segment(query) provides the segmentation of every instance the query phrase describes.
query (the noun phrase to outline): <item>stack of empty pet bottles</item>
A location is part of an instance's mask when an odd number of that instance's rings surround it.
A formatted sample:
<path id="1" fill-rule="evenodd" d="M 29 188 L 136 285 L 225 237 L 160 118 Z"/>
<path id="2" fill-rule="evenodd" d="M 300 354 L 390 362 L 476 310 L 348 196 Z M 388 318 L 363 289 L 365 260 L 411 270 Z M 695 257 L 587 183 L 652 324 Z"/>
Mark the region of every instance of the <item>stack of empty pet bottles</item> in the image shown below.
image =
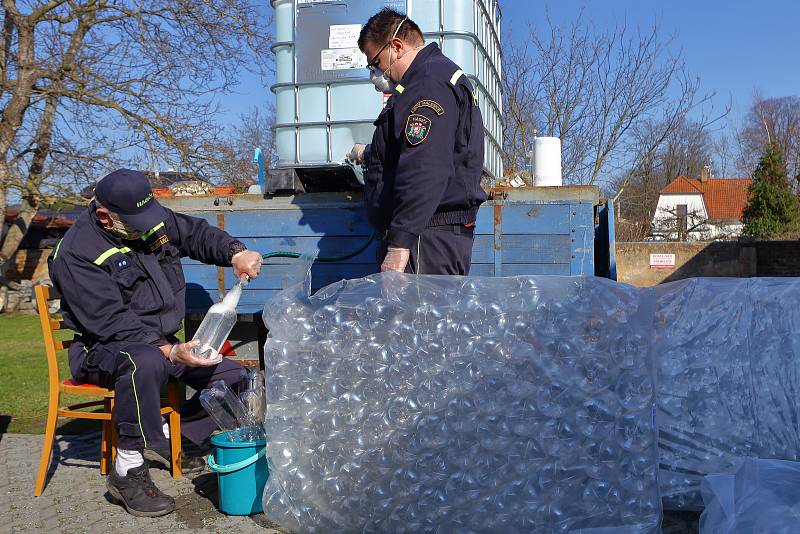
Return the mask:
<path id="1" fill-rule="evenodd" d="M 229 433 L 231 442 L 246 442 L 257 441 L 265 438 L 263 423 L 265 408 L 265 394 L 263 377 L 258 370 L 243 370 L 242 390 L 238 395 L 222 380 L 216 381 L 200 393 L 200 402 L 222 431 Z"/>

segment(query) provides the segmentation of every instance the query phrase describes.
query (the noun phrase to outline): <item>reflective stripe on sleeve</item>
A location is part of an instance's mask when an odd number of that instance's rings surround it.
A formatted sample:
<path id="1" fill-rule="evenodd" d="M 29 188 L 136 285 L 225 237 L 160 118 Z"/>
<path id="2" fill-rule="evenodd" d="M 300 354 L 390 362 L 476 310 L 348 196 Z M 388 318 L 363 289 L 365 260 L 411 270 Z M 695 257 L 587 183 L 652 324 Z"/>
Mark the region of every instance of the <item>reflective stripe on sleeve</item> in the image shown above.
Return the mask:
<path id="1" fill-rule="evenodd" d="M 131 251 L 131 249 L 127 247 L 123 247 L 119 248 L 115 247 L 112 247 L 101 254 L 93 263 L 98 266 L 102 265 L 103 262 L 110 257 L 118 253 L 124 254 Z"/>
<path id="2" fill-rule="evenodd" d="M 151 229 L 141 236 L 141 240 L 146 240 L 154 233 L 165 226 L 165 224 L 163 221 Z"/>

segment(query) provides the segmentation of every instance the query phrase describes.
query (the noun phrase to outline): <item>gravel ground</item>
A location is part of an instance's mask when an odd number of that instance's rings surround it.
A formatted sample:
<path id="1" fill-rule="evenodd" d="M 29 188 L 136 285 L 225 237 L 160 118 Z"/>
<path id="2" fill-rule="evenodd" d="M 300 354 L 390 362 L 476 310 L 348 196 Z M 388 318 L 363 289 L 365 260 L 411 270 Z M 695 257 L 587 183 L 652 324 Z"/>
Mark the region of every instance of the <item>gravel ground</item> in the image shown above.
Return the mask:
<path id="1" fill-rule="evenodd" d="M 48 482 L 42 496 L 33 498 L 33 487 L 42 441 L 42 435 L 0 434 L 0 532 L 56 532 L 69 533 L 90 532 L 141 533 L 227 532 L 273 534 L 288 534 L 269 522 L 262 514 L 246 517 L 227 516 L 216 509 L 217 495 L 216 474 L 207 471 L 174 481 L 165 469 L 151 468 L 151 476 L 160 489 L 176 498 L 176 510 L 170 515 L 158 518 L 137 518 L 126 513 L 123 508 L 110 502 L 105 486 L 105 478 L 99 473 L 99 433 L 82 436 L 57 436 Z M 662 527 L 666 534 L 694 534 L 698 532 L 699 513 L 666 511 Z"/>
<path id="2" fill-rule="evenodd" d="M 33 497 L 33 488 L 42 442 L 42 435 L 0 434 L 0 532 L 62 532 L 66 533 L 95 532 L 135 533 L 230 532 L 274 534 L 283 532 L 259 514 L 248 517 L 227 516 L 216 509 L 217 495 L 216 473 L 206 472 L 186 476 L 177 482 L 171 478 L 168 471 L 156 468 L 151 468 L 151 476 L 158 487 L 176 499 L 176 510 L 167 516 L 156 518 L 137 518 L 126 513 L 122 507 L 111 503 L 105 487 L 105 478 L 99 471 L 100 433 L 82 436 L 57 436 L 48 481 L 43 494 L 37 498 Z"/>

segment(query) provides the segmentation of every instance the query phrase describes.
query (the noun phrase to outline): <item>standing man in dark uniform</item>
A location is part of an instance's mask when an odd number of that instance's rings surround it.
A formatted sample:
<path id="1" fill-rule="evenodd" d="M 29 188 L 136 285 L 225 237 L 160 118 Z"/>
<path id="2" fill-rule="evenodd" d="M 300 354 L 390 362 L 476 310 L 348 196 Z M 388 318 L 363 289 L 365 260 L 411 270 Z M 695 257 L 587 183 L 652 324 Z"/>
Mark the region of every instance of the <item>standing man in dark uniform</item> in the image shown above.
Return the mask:
<path id="1" fill-rule="evenodd" d="M 233 266 L 235 276 L 258 276 L 262 257 L 223 231 L 209 226 L 206 221 L 164 209 L 154 198 L 145 174 L 121 168 L 100 180 L 95 189 L 95 198 L 66 234 L 48 260 L 51 279 L 60 293 L 64 322 L 79 334 L 69 349 L 69 365 L 74 381 L 115 389 L 114 425 L 119 437 L 116 463 L 107 478 L 107 489 L 133 515 L 153 517 L 171 513 L 175 501 L 152 484 L 146 459 L 169 465 L 168 429 L 160 414 L 160 391 L 171 376 L 199 391 L 220 378 L 231 386 L 241 379 L 242 366 L 230 360 L 212 361 L 192 354 L 193 343 L 180 343 L 174 334 L 180 329 L 185 310 L 185 281 L 180 261 L 183 256 L 220 266 Z M 217 426 L 202 408 L 196 395 L 182 409 L 181 433 L 199 445 Z M 184 459 L 183 466 L 190 471 L 203 468 L 202 458 Z"/>
<path id="2" fill-rule="evenodd" d="M 460 68 L 443 54 L 435 43 L 425 46 L 423 35 L 416 23 L 396 11 L 386 8 L 370 18 L 359 35 L 358 46 L 367 57 L 372 81 L 379 91 L 392 94 L 375 123 L 376 128 L 371 145 L 355 145 L 348 156 L 351 161 L 366 164 L 365 201 L 369 221 L 384 239 L 379 249 L 380 270 L 412 273 L 465 275 L 469 273 L 476 215 L 486 196 L 480 185 L 484 160 L 484 127 L 473 87 Z"/>

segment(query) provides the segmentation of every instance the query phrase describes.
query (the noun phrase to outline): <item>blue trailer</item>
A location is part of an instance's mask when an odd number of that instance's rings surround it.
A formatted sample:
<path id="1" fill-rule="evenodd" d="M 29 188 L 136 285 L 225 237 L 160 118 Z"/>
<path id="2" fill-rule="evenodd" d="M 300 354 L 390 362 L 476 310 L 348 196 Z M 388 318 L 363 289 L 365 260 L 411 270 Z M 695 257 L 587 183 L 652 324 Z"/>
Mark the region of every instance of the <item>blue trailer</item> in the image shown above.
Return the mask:
<path id="1" fill-rule="evenodd" d="M 613 212 L 600 197 L 597 186 L 566 186 L 496 189 L 478 213 L 473 252 L 472 276 L 507 276 L 540 274 L 573 276 L 592 275 L 615 278 Z M 315 193 L 266 198 L 256 195 L 170 197 L 159 199 L 168 208 L 206 219 L 210 224 L 221 227 L 253 249 L 261 252 L 290 251 L 325 256 L 335 256 L 358 250 L 370 237 L 372 230 L 367 222 L 360 193 Z M 240 301 L 240 323 L 232 336 L 238 357 L 256 359 L 260 352 L 264 333 L 260 315 L 264 303 L 297 275 L 293 260 L 273 258 L 264 266 L 261 276 L 251 283 Z M 234 282 L 232 271 L 202 264 L 188 258 L 183 261 L 187 290 L 187 336 L 191 336 L 205 312 Z M 358 278 L 377 272 L 375 253 L 377 243 L 373 242 L 370 247 L 353 257 L 338 263 L 316 263 L 312 269 L 313 290 L 347 278 Z"/>

